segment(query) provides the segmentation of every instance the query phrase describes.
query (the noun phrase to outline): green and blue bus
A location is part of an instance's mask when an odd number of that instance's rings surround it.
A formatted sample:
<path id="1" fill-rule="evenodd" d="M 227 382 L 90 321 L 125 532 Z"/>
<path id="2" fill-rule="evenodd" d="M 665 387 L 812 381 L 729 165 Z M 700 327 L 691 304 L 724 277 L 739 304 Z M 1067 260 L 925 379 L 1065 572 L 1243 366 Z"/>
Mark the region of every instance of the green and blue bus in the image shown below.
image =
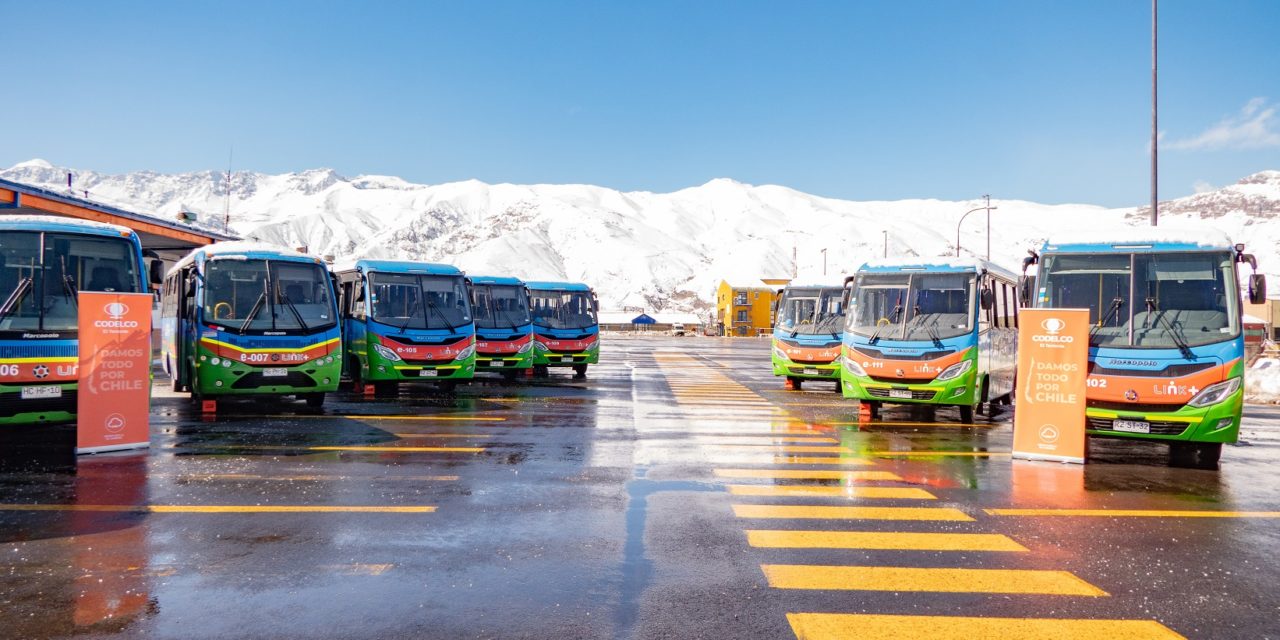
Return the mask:
<path id="1" fill-rule="evenodd" d="M 1256 260 L 1222 234 L 1207 230 L 1189 231 L 1146 229 L 1117 234 L 1085 234 L 1052 238 L 1024 262 L 1024 270 L 1038 264 L 1038 272 L 1024 281 L 1024 299 L 1041 308 L 1088 308 L 1091 322 L 1086 400 L 1086 427 L 1089 435 L 1168 442 L 1173 464 L 1216 468 L 1223 444 L 1237 442 L 1242 412 L 1245 357 L 1238 264 L 1250 264 L 1254 271 L 1247 284 L 1251 301 L 1265 302 L 1265 278 L 1256 272 Z"/>
<path id="2" fill-rule="evenodd" d="M 529 305 L 529 292 L 524 282 L 514 277 L 472 276 L 470 292 L 476 327 L 476 372 L 497 372 L 510 380 L 533 367 L 533 328 Z"/>
<path id="3" fill-rule="evenodd" d="M 347 375 L 358 390 L 371 383 L 379 395 L 394 395 L 404 382 L 431 383 L 444 390 L 452 390 L 457 382 L 471 379 L 476 371 L 475 327 L 465 274 L 454 266 L 417 262 L 378 260 L 359 260 L 351 267 L 340 270 L 337 275 L 341 292 L 346 348 L 345 365 Z"/>
<path id="4" fill-rule="evenodd" d="M 803 286 L 791 285 L 779 291 L 774 313 L 771 360 L 774 375 L 786 377 L 788 389 L 800 390 L 804 380 L 834 381 L 836 390 L 840 391 L 840 358 L 844 320 L 845 290 L 842 286 Z"/>
<path id="5" fill-rule="evenodd" d="M 196 402 L 251 395 L 295 396 L 313 407 L 321 407 L 327 393 L 337 389 L 341 368 L 341 343 L 335 292 L 329 271 L 319 258 L 267 244 L 228 241 L 196 249 L 175 264 L 165 278 L 161 309 L 162 363 L 176 391 L 188 390 Z"/>
<path id="6" fill-rule="evenodd" d="M 158 279 L 161 262 L 155 259 L 147 270 L 138 234 L 124 227 L 52 216 L 14 215 L 0 217 L 0 425 L 68 422 L 74 420 L 77 411 L 78 369 L 78 291 L 147 293 L 149 282 Z"/>
<path id="7" fill-rule="evenodd" d="M 550 367 L 572 367 L 578 379 L 585 378 L 589 364 L 599 363 L 599 348 L 598 301 L 595 292 L 587 285 L 582 283 L 538 281 L 526 283 L 529 290 L 534 339 L 533 362 L 534 375 L 541 377 L 548 375 Z"/>
<path id="8" fill-rule="evenodd" d="M 1015 381 L 1017 338 L 1018 276 L 986 260 L 911 258 L 881 260 L 867 263 L 845 282 L 852 287 L 843 341 L 841 374 L 844 397 L 863 402 L 874 421 L 884 404 L 958 406 L 961 423 L 971 423 L 987 402 L 1010 403 Z"/>

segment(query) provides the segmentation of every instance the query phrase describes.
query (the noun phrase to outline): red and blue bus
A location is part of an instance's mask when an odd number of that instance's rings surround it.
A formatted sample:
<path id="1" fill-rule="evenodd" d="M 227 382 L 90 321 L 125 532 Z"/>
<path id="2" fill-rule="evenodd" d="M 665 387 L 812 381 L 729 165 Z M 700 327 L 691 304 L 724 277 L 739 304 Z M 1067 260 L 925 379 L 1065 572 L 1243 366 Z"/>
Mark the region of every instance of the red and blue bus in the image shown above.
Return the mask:
<path id="1" fill-rule="evenodd" d="M 497 372 L 510 381 L 533 367 L 533 328 L 529 305 L 529 292 L 524 282 L 514 277 L 472 276 L 470 280 L 471 301 L 476 325 L 476 372 Z"/>
<path id="2" fill-rule="evenodd" d="M 598 301 L 593 290 L 584 283 L 538 281 L 526 283 L 529 289 L 534 339 L 533 371 L 535 376 L 546 377 L 550 367 L 572 367 L 578 379 L 584 378 L 589 364 L 599 363 L 599 346 Z"/>

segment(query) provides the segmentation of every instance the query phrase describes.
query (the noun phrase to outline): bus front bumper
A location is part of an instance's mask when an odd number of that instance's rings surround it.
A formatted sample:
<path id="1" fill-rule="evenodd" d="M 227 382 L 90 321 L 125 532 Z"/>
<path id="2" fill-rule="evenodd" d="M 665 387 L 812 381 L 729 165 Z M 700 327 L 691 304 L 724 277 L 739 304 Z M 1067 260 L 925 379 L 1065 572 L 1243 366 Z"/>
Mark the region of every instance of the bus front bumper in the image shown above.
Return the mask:
<path id="1" fill-rule="evenodd" d="M 295 366 L 277 367 L 251 366 L 233 361 L 227 366 L 228 361 L 214 358 L 204 358 L 196 364 L 197 393 L 204 396 L 264 395 L 285 395 L 328 392 L 336 391 L 341 371 L 341 358 L 334 354 Z"/>
<path id="2" fill-rule="evenodd" d="M 591 364 L 597 364 L 599 360 L 599 349 L 594 349 L 582 352 L 560 352 L 535 350 L 531 364 L 533 366 L 568 367 Z"/>
<path id="3" fill-rule="evenodd" d="M 475 362 L 476 371 L 482 371 L 489 372 L 506 370 L 529 369 L 534 365 L 532 351 L 524 353 L 478 353 Z"/>
<path id="4" fill-rule="evenodd" d="M 36 385 L 32 384 L 18 385 L 0 385 L 0 425 L 49 424 L 67 423 L 75 420 L 77 409 L 77 382 Z M 59 397 L 23 398 L 23 388 L 32 386 L 45 387 L 60 387 Z"/>
<path id="5" fill-rule="evenodd" d="M 836 380 L 840 378 L 840 367 L 835 361 L 824 363 L 813 363 L 809 362 L 799 363 L 779 357 L 775 352 L 772 357 L 772 367 L 774 375 L 806 379 Z"/>
<path id="6" fill-rule="evenodd" d="M 875 380 L 869 377 L 857 376 L 843 369 L 841 375 L 843 397 L 863 401 L 896 404 L 913 404 L 955 406 L 973 406 L 976 402 L 975 374 L 971 371 L 946 381 L 932 381 L 916 383 L 895 383 Z"/>
<path id="7" fill-rule="evenodd" d="M 1241 388 L 1221 402 L 1204 407 L 1183 406 L 1175 411 L 1127 411 L 1091 408 L 1086 409 L 1086 432 L 1091 435 L 1112 437 L 1172 441 L 1216 443 L 1235 443 L 1238 439 L 1243 403 L 1243 391 Z"/>

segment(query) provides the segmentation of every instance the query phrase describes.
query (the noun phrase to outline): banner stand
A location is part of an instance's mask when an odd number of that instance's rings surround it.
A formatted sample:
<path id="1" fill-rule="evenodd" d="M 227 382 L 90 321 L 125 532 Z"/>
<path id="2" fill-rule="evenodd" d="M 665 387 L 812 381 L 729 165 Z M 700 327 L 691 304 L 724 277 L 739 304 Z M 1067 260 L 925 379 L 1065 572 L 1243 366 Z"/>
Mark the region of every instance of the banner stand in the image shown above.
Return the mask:
<path id="1" fill-rule="evenodd" d="M 77 297 L 79 326 L 76 455 L 150 447 L 149 413 L 151 368 L 151 316 L 153 296 L 143 293 L 80 292 Z"/>
<path id="2" fill-rule="evenodd" d="M 1086 456 L 1086 401 L 1089 337 L 1089 311 L 1085 309 L 1025 309 L 1020 311 L 1017 380 L 1017 402 L 1014 418 L 1013 459 L 1084 464 Z"/>

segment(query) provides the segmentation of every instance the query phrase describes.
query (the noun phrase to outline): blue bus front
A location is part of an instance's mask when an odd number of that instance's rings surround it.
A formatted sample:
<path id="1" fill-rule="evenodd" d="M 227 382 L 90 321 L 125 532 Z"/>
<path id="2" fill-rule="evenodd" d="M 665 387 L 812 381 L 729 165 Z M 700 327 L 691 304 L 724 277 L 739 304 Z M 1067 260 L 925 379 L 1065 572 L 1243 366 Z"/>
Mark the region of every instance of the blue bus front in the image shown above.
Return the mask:
<path id="1" fill-rule="evenodd" d="M 786 377 L 790 389 L 799 389 L 803 380 L 810 379 L 840 382 L 839 360 L 844 320 L 844 288 L 832 286 L 789 286 L 782 291 L 775 308 L 771 361 L 774 375 Z"/>
<path id="2" fill-rule="evenodd" d="M 598 363 L 600 350 L 597 299 L 590 287 L 582 283 L 550 282 L 528 282 L 534 338 L 533 366 L 535 375 L 546 375 L 549 367 L 572 367 L 578 377 L 585 376 L 588 365 Z"/>
<path id="3" fill-rule="evenodd" d="M 529 292 L 524 282 L 514 277 L 472 276 L 471 281 L 471 298 L 476 327 L 476 372 L 500 372 L 507 377 L 513 377 L 532 368 L 534 347 L 532 318 L 529 309 Z"/>

